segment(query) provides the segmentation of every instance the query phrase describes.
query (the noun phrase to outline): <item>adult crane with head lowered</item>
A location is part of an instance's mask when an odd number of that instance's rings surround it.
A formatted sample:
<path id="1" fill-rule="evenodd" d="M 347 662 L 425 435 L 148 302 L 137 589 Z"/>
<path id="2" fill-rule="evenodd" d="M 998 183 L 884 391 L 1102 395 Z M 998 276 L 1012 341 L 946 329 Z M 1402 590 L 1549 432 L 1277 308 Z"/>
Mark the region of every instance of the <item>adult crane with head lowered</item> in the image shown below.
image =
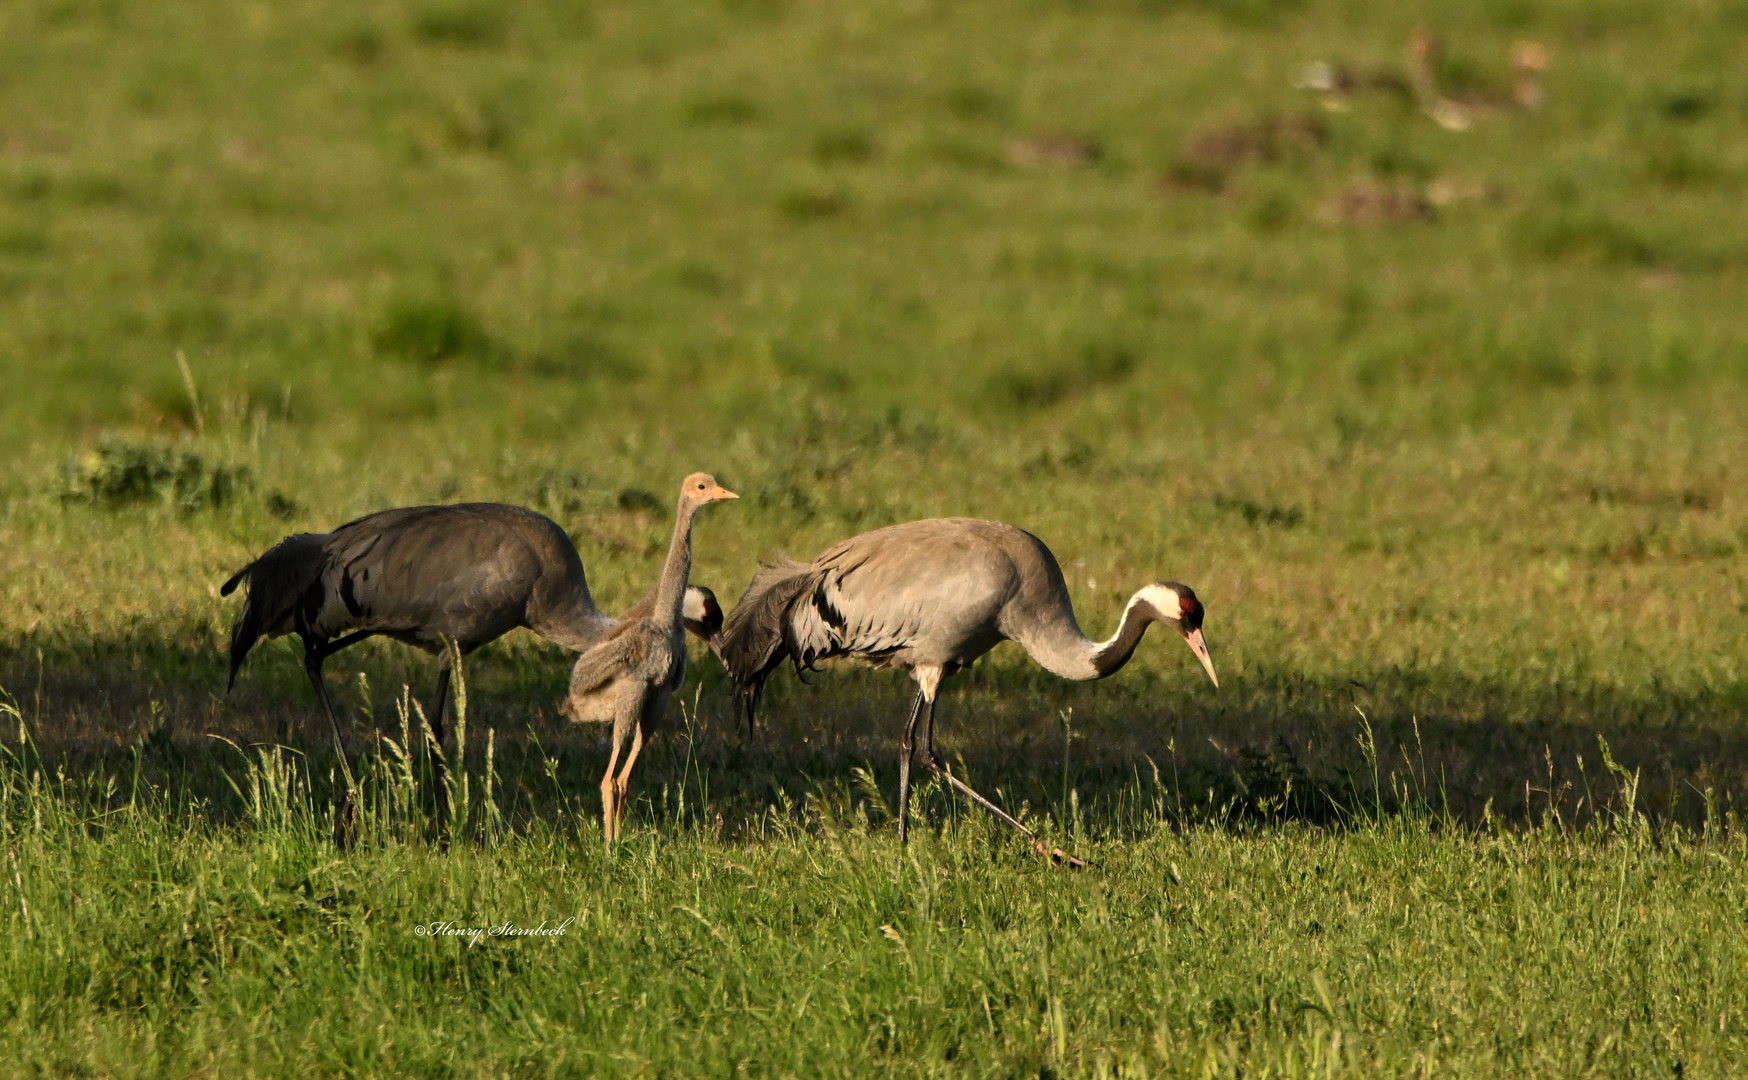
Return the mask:
<path id="1" fill-rule="evenodd" d="M 1170 581 L 1146 585 L 1132 596 L 1112 637 L 1100 643 L 1087 638 L 1078 626 L 1062 571 L 1050 550 L 1034 535 L 1001 522 L 953 518 L 915 521 L 868 532 L 836 545 L 805 565 L 784 559 L 761 568 L 726 621 L 720 652 L 750 724 L 765 680 L 787 658 L 801 671 L 823 659 L 841 656 L 908 671 L 918 688 L 900 743 L 898 828 L 901 844 L 906 838 L 914 728 L 926 709 L 925 764 L 972 800 L 1031 838 L 1030 831 L 951 774 L 934 751 L 933 735 L 936 694 L 942 679 L 965 667 L 1003 640 L 1013 640 L 1048 671 L 1071 680 L 1094 680 L 1113 674 L 1129 661 L 1149 624 L 1160 621 L 1176 627 L 1217 687 L 1218 680 L 1202 634 L 1203 608 L 1190 587 Z"/>
<path id="2" fill-rule="evenodd" d="M 338 754 L 345 755 L 341 730 L 321 674 L 323 662 L 334 653 L 367 638 L 381 634 L 438 656 L 437 695 L 429 720 L 435 741 L 442 746 L 444 708 L 451 676 L 450 642 L 462 657 L 515 628 L 526 628 L 567 648 L 583 652 L 607 635 L 617 622 L 594 606 L 578 551 L 562 528 L 540 513 L 506 504 L 478 503 L 390 509 L 358 518 L 329 533 L 290 535 L 236 573 L 220 589 L 223 596 L 245 583 L 248 594 L 231 631 L 230 684 L 256 641 L 295 632 L 303 641 L 305 670 L 330 721 Z M 684 597 L 686 626 L 715 647 L 723 615 L 709 589 L 690 588 Z M 439 821 L 447 822 L 447 794 L 440 754 L 434 763 Z"/>
<path id="3" fill-rule="evenodd" d="M 681 609 L 691 566 L 691 531 L 696 511 L 713 501 L 738 498 L 708 475 L 696 472 L 683 481 L 677 508 L 675 528 L 663 570 L 655 589 L 602 640 L 578 658 L 562 713 L 579 722 L 611 722 L 612 742 L 606 773 L 601 783 L 604 836 L 609 845 L 617 840 L 624 815 L 630 774 L 645 739 L 646 729 L 660 725 L 671 698 L 683 682 L 687 657 Z M 627 736 L 633 739 L 621 770 L 615 773 Z"/>

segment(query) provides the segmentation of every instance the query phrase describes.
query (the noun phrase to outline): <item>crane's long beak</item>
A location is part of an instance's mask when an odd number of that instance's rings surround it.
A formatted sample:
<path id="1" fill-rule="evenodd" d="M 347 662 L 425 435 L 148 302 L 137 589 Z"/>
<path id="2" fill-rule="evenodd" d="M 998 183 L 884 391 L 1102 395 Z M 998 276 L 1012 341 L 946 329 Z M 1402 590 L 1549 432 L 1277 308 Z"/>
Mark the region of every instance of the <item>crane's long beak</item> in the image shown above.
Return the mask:
<path id="1" fill-rule="evenodd" d="M 712 493 L 712 498 L 717 500 L 734 499 L 738 499 L 739 495 L 727 489 L 717 485 Z"/>
<path id="2" fill-rule="evenodd" d="M 1218 678 L 1200 627 L 1183 633 L 1184 638 L 1203 666 L 1216 688 L 1219 686 Z"/>

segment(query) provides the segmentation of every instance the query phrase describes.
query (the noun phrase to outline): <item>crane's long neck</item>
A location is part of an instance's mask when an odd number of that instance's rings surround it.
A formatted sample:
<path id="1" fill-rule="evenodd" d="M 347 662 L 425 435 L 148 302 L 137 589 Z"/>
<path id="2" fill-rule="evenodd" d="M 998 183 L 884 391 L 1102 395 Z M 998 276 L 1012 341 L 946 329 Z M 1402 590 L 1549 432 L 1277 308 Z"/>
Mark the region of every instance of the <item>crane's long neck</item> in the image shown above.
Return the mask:
<path id="1" fill-rule="evenodd" d="M 669 550 L 657 588 L 654 606 L 651 616 L 654 623 L 663 629 L 674 630 L 681 626 L 683 605 L 691 564 L 691 532 L 694 515 L 699 505 L 683 499 L 679 507 Z"/>
<path id="2" fill-rule="evenodd" d="M 586 650 L 601 639 L 614 626 L 614 620 L 596 607 L 585 583 L 579 580 L 573 591 L 551 615 L 532 627 L 537 633 L 567 648 L 580 652 Z"/>
<path id="3" fill-rule="evenodd" d="M 547 567 L 535 589 L 528 608 L 528 627 L 548 639 L 578 652 L 587 650 L 613 628 L 614 620 L 600 611 L 592 598 L 580 557 L 567 541 L 563 546 L 555 544 L 547 560 Z"/>
<path id="4" fill-rule="evenodd" d="M 1064 594 L 1056 617 L 1018 641 L 1034 659 L 1052 673 L 1064 678 L 1083 681 L 1103 678 L 1119 670 L 1129 661 L 1150 623 L 1156 620 L 1151 607 L 1138 592 L 1128 603 L 1116 632 L 1107 640 L 1099 642 L 1088 639 L 1081 631 Z"/>

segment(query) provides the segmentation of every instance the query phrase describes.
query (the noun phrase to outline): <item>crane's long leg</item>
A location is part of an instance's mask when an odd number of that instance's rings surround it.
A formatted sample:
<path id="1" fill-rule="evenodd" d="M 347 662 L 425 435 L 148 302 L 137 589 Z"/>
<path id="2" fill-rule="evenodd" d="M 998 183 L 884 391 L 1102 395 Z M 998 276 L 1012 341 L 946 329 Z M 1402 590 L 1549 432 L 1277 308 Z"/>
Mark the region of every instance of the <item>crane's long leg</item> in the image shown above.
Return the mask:
<path id="1" fill-rule="evenodd" d="M 625 740 L 637 718 L 622 707 L 615 710 L 611 748 L 606 770 L 600 785 L 603 808 L 603 826 L 605 843 L 610 846 L 616 842 L 618 817 L 616 806 L 618 791 L 616 768 Z"/>
<path id="2" fill-rule="evenodd" d="M 306 653 L 305 662 L 306 672 L 330 721 L 336 751 L 343 760 L 348 760 L 341 729 L 334 708 L 322 677 L 323 656 L 319 652 Z"/>
<path id="3" fill-rule="evenodd" d="M 447 844 L 450 822 L 450 809 L 446 766 L 443 747 L 444 743 L 443 715 L 449 694 L 451 669 L 446 653 L 439 661 L 435 703 L 430 716 L 430 724 L 433 741 L 432 760 L 439 836 L 442 843 Z"/>
<path id="4" fill-rule="evenodd" d="M 1000 820 L 1023 834 L 1038 853 L 1045 855 L 1055 863 L 1064 863 L 1075 868 L 1083 868 L 1088 865 L 1085 861 L 1064 852 L 1059 848 L 1047 849 L 1033 832 L 954 775 L 942 760 L 932 752 L 924 759 L 929 768 L 968 798 Z"/>
<path id="5" fill-rule="evenodd" d="M 375 635 L 378 631 L 370 630 L 360 630 L 319 646 L 319 651 L 324 659 L 358 642 Z"/>
<path id="6" fill-rule="evenodd" d="M 614 826 L 616 821 L 614 804 L 616 795 L 615 768 L 620 748 L 620 740 L 616 731 L 606 772 L 600 786 L 602 799 L 603 829 L 604 840 L 610 848 L 615 838 Z"/>
<path id="7" fill-rule="evenodd" d="M 306 672 L 313 658 L 317 670 L 328 657 L 349 646 L 374 635 L 375 631 L 365 630 L 356 632 L 330 642 L 316 642 L 313 636 L 303 636 Z M 278 742 L 285 743 L 289 734 L 289 717 L 282 714 L 278 726 Z M 318 682 L 318 695 L 326 708 L 331 721 L 335 715 L 325 691 Z"/>
<path id="8" fill-rule="evenodd" d="M 913 737 L 915 728 L 926 697 L 925 692 L 919 688 L 901 737 L 899 767 L 898 833 L 901 846 L 907 843 L 908 833 L 908 808 L 910 792 L 910 772 L 914 748 Z M 902 852 L 899 859 L 902 866 Z"/>
<path id="9" fill-rule="evenodd" d="M 615 816 L 614 833 L 617 838 L 628 803 L 627 797 L 630 773 L 645 741 L 642 721 L 636 721 L 633 728 L 633 740 L 623 766 L 618 775 L 616 782 Z"/>
<path id="10" fill-rule="evenodd" d="M 749 692 L 744 694 L 737 694 L 736 703 L 743 715 L 746 724 L 748 739 L 756 738 L 756 692 Z M 739 720 L 737 716 L 737 735 Z"/>
<path id="11" fill-rule="evenodd" d="M 931 698 L 928 703 L 925 736 L 926 753 L 924 761 L 931 770 L 975 803 L 1003 822 L 1025 835 L 1040 854 L 1044 854 L 1056 863 L 1065 863 L 1076 868 L 1086 867 L 1085 861 L 1066 854 L 1058 848 L 1047 851 L 1034 833 L 954 775 L 936 752 L 933 739 L 934 729 L 935 699 Z"/>
<path id="12" fill-rule="evenodd" d="M 925 721 L 925 748 L 928 759 L 932 760 L 937 757 L 934 743 L 935 717 L 936 699 L 931 696 L 927 703 Z"/>
<path id="13" fill-rule="evenodd" d="M 336 795 L 334 823 L 336 842 L 343 847 L 349 842 L 356 815 L 356 804 L 353 791 L 349 760 L 340 725 L 322 676 L 321 667 L 327 651 L 322 648 L 308 648 L 306 643 L 305 668 L 330 721 L 335 747 L 343 777 L 344 789 Z"/>

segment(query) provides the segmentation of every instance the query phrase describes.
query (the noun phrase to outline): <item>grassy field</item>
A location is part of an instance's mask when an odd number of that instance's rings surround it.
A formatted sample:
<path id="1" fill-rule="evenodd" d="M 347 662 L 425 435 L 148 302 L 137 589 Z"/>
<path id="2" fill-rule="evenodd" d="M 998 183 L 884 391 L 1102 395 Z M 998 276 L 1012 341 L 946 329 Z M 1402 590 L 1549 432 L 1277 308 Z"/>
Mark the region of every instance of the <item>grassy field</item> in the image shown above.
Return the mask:
<path id="1" fill-rule="evenodd" d="M 1739 2 L 1182 0 L 855 4 L 783 0 L 212 4 L 21 0 L 0 6 L 0 696 L 0 1073 L 27 1075 L 1593 1075 L 1728 1075 L 1748 1059 L 1748 499 L 1748 213 L 1748 7 Z M 259 649 L 227 695 L 222 645 L 237 606 L 216 585 L 276 538 L 391 505 L 487 498 L 538 507 L 572 532 L 605 609 L 625 607 L 655 581 L 679 477 L 702 468 L 744 495 L 699 523 L 694 578 L 732 602 L 759 561 L 916 516 L 987 515 L 1030 528 L 1057 551 L 1088 633 L 1107 634 L 1132 589 L 1163 576 L 1192 583 L 1206 605 L 1219 691 L 1166 634 L 1106 683 L 1064 684 L 1005 645 L 948 686 L 942 745 L 980 785 L 1095 868 L 1053 871 L 931 785 L 902 875 L 891 820 L 903 679 L 850 668 L 773 681 L 759 738 L 736 734 L 720 665 L 698 653 L 683 712 L 641 761 L 628 844 L 604 852 L 596 815 L 602 739 L 557 717 L 568 654 L 518 633 L 471 659 L 461 840 L 446 854 L 431 843 L 411 695 L 429 700 L 432 662 L 395 645 L 364 644 L 328 666 L 367 784 L 365 839 L 343 854 L 324 840 L 335 765 L 291 643 Z M 1414 95 L 1410 31 L 1425 22 L 1443 42 L 1433 76 L 1468 127 L 1441 126 Z M 432 939 L 416 928 L 574 920 L 561 937 Z M 1541 46 L 1540 108 L 1514 104 L 1513 49 Z M 1294 84 L 1316 62 L 1354 74 L 1352 92 L 1321 96 Z"/>

